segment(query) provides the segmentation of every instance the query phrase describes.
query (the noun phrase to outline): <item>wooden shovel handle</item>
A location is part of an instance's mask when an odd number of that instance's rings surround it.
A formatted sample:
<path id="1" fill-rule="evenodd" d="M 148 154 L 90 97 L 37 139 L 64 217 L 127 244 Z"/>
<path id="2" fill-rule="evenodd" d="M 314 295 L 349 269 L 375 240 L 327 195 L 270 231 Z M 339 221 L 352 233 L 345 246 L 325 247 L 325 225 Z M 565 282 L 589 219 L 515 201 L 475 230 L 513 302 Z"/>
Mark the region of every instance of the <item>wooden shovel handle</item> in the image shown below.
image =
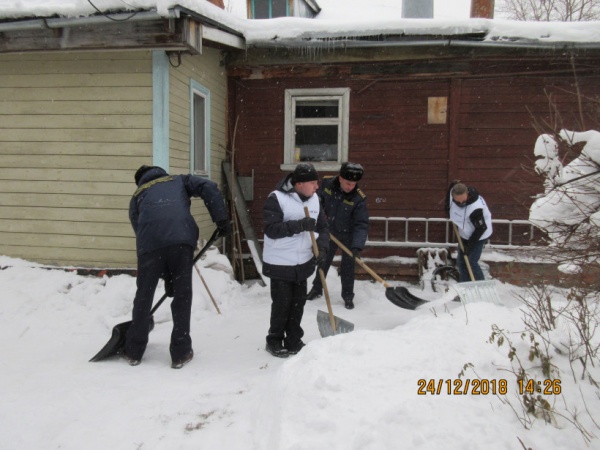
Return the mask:
<path id="1" fill-rule="evenodd" d="M 457 226 L 453 221 L 453 226 L 455 234 L 461 250 L 468 270 L 471 281 L 475 281 L 475 278 L 473 273 L 472 270 L 468 256 L 468 255 L 464 254 L 464 246 L 458 230 Z"/>
<path id="2" fill-rule="evenodd" d="M 328 312 L 330 322 L 334 335 L 336 331 L 335 317 L 333 313 L 330 299 L 328 289 L 326 283 L 326 278 L 323 271 L 320 267 L 318 270 L 325 296 Z M 315 236 L 313 231 L 310 231 L 311 240 L 312 242 L 313 252 L 316 259 L 319 255 L 319 252 Z M 305 216 L 310 219 L 310 213 L 308 207 L 304 205 Z"/>
<path id="3" fill-rule="evenodd" d="M 387 288 L 391 287 L 382 278 L 366 265 L 359 257 L 354 258 L 359 265 L 378 281 L 383 284 Z M 334 236 L 330 233 L 330 239 L 335 243 L 345 252 L 349 255 L 353 257 L 352 252 Z"/>
<path id="4" fill-rule="evenodd" d="M 194 263 L 194 267 L 202 282 L 211 300 L 219 315 L 221 315 L 221 312 L 209 288 L 197 265 L 195 264 Z"/>

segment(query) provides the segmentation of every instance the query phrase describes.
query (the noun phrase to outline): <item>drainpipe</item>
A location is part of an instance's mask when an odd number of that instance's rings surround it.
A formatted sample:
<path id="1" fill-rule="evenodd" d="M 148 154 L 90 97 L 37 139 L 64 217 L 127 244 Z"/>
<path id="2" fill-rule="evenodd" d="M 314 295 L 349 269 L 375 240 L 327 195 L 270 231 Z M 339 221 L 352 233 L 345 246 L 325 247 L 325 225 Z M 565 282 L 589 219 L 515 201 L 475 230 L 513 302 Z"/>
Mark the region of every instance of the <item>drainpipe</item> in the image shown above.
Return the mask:
<path id="1" fill-rule="evenodd" d="M 482 18 L 493 19 L 494 13 L 495 0 L 471 0 L 471 7 L 470 18 Z"/>

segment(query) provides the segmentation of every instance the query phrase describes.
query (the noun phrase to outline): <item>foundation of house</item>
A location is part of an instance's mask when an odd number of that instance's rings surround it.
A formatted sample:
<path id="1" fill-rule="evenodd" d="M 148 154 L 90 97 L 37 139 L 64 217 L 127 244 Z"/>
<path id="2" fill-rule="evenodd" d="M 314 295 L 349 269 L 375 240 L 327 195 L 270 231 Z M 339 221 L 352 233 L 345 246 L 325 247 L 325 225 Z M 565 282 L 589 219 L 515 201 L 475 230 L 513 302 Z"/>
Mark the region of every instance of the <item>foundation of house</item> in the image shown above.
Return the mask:
<path id="1" fill-rule="evenodd" d="M 522 287 L 530 286 L 541 283 L 568 288 L 574 286 L 594 287 L 600 285 L 600 266 L 588 266 L 583 272 L 575 274 L 567 274 L 560 271 L 556 263 L 542 260 L 529 255 L 523 256 L 523 252 L 519 250 L 489 250 L 485 249 L 481 259 L 481 264 L 484 271 L 489 277 L 507 283 Z M 389 281 L 401 281 L 419 285 L 425 271 L 434 269 L 427 265 L 431 263 L 452 265 L 456 256 L 456 251 L 452 250 L 438 249 L 412 249 L 412 256 L 404 248 L 400 255 L 380 254 L 380 257 L 363 257 L 363 262 L 383 279 Z M 247 279 L 259 278 L 252 260 L 248 257 L 245 261 L 245 274 Z M 357 264 L 355 269 L 356 279 L 361 280 L 373 279 L 371 275 Z M 339 254 L 334 258 L 333 265 L 338 271 L 341 258 Z"/>

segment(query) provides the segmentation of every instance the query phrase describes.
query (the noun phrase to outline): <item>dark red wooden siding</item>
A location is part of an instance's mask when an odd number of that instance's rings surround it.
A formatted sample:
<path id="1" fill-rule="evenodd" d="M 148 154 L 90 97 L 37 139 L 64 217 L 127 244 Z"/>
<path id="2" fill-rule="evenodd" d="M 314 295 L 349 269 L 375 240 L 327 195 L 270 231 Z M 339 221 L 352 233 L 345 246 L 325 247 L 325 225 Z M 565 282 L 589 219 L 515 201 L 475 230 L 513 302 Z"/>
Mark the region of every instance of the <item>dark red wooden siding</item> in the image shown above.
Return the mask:
<path id="1" fill-rule="evenodd" d="M 456 148 L 452 154 L 455 169 L 452 176 L 475 185 L 488 201 L 495 217 L 505 219 L 527 219 L 533 196 L 543 191 L 541 178 L 533 174 L 535 157 L 533 153 L 534 145 L 539 133 L 534 126 L 534 122 L 553 123 L 557 120 L 550 106 L 550 100 L 556 104 L 560 113 L 560 127 L 578 131 L 598 127 L 597 101 L 600 95 L 600 76 L 579 78 L 579 86 L 584 95 L 583 104 L 588 119 L 586 124 L 580 125 L 575 82 L 572 76 L 560 77 L 529 77 L 523 76 L 466 80 L 462 82 L 460 100 Z"/>
<path id="2" fill-rule="evenodd" d="M 454 179 L 459 179 L 476 187 L 488 202 L 495 218 L 512 219 L 527 219 L 532 197 L 543 191 L 542 180 L 533 174 L 534 155 L 533 150 L 538 133 L 533 126 L 534 117 L 541 121 L 552 122 L 548 93 L 559 106 L 564 127 L 581 131 L 574 78 L 570 75 L 549 77 L 541 76 L 508 76 L 422 80 L 399 79 L 393 80 L 351 79 L 343 75 L 351 70 L 339 70 L 330 76 L 299 78 L 290 77 L 293 69 L 267 79 L 232 78 L 230 85 L 230 114 L 232 126 L 238 120 L 236 139 L 236 170 L 240 176 L 249 176 L 254 169 L 254 200 L 249 203 L 252 219 L 258 234 L 262 237 L 262 209 L 266 197 L 285 174 L 279 167 L 283 162 L 284 130 L 284 94 L 286 89 L 347 87 L 351 89 L 350 104 L 349 160 L 364 164 L 366 174 L 360 184 L 367 196 L 371 216 L 405 217 L 443 217 L 443 201 L 448 183 Z M 598 118 L 597 107 L 600 94 L 600 76 L 579 76 L 588 129 L 599 126 L 591 117 Z M 448 97 L 449 110 L 447 123 L 440 125 L 427 124 L 428 97 Z"/>

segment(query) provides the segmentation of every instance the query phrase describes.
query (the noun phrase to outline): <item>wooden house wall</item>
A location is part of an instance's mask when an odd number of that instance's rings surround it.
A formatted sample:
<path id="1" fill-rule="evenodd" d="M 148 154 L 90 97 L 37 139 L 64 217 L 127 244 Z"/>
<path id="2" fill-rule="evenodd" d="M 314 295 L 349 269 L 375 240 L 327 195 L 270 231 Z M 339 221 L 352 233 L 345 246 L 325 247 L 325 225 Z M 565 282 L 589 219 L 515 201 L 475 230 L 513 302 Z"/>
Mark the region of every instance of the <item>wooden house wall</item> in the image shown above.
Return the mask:
<path id="1" fill-rule="evenodd" d="M 127 212 L 133 186 L 132 175 L 142 161 L 152 157 L 152 60 L 150 52 L 107 52 L 101 53 L 0 54 L 0 254 L 51 264 L 116 267 L 135 264 L 135 243 Z"/>
<path id="2" fill-rule="evenodd" d="M 190 160 L 191 152 L 190 135 L 191 130 L 190 123 L 190 80 L 194 80 L 210 91 L 210 179 L 218 183 L 221 189 L 223 185 L 222 162 L 225 157 L 227 141 L 227 78 L 220 61 L 221 55 L 220 51 L 212 48 L 204 48 L 202 55 L 182 55 L 181 65 L 177 67 L 171 67 L 169 79 L 170 85 L 169 112 L 170 130 L 169 134 L 170 140 L 170 173 L 175 174 L 191 173 Z M 200 239 L 206 239 L 211 235 L 215 227 L 202 200 L 196 198 L 192 203 L 192 212 L 200 228 Z"/>
<path id="3" fill-rule="evenodd" d="M 284 96 L 285 89 L 336 87 L 351 88 L 350 103 L 349 159 L 364 165 L 366 173 L 360 184 L 367 195 L 370 215 L 389 217 L 445 217 L 443 206 L 448 184 L 455 179 L 474 185 L 488 202 L 495 219 L 526 219 L 534 195 L 543 192 L 542 180 L 533 173 L 534 161 L 533 148 L 539 132 L 533 126 L 534 119 L 551 123 L 556 119 L 550 111 L 548 93 L 558 103 L 564 127 L 580 130 L 575 80 L 572 76 L 504 76 L 500 74 L 475 77 L 436 77 L 431 79 L 399 78 L 355 79 L 343 76 L 295 78 L 287 75 L 258 78 L 256 68 L 249 77 L 231 80 L 231 117 L 238 117 L 236 168 L 241 176 L 250 176 L 254 169 L 254 200 L 249 204 L 255 228 L 262 234 L 262 209 L 266 197 L 285 174 L 279 167 L 283 162 Z M 589 127 L 598 126 L 597 100 L 600 96 L 599 76 L 581 75 L 578 82 Z M 427 124 L 428 97 L 448 97 L 448 118 L 445 124 Z M 370 236 L 376 238 L 382 235 L 383 229 L 372 225 Z M 507 230 L 498 229 L 496 237 L 505 237 Z M 296 68 L 287 71 L 279 67 L 276 73 L 293 73 Z M 336 73 L 351 73 L 350 69 L 338 69 Z"/>
<path id="4" fill-rule="evenodd" d="M 494 217 L 501 219 L 528 219 L 529 209 L 536 195 L 543 193 L 543 179 L 533 173 L 536 158 L 533 153 L 535 143 L 540 133 L 563 129 L 579 131 L 598 128 L 600 124 L 600 110 L 597 105 L 600 98 L 600 75 L 577 76 L 565 75 L 531 77 L 527 76 L 483 78 L 457 81 L 457 94 L 459 98 L 457 124 L 454 134 L 455 140 L 451 146 L 449 179 L 461 179 L 477 187 L 487 201 Z M 506 242 L 508 227 L 497 226 L 491 242 Z M 522 228 L 515 239 L 527 239 L 526 228 Z M 575 155 L 562 154 L 566 162 Z M 581 112 L 578 103 L 581 98 Z"/>
<path id="5" fill-rule="evenodd" d="M 262 232 L 262 207 L 267 196 L 286 173 L 279 170 L 283 160 L 284 95 L 286 89 L 337 87 L 351 88 L 350 105 L 349 160 L 363 164 L 366 172 L 360 184 L 367 195 L 370 214 L 374 216 L 406 216 L 431 217 L 431 210 L 437 206 L 441 192 L 447 184 L 448 160 L 448 125 L 427 125 L 427 97 L 449 96 L 450 85 L 448 81 L 401 83 L 374 83 L 362 80 L 349 81 L 314 79 L 295 79 L 243 80 L 232 83 L 235 105 L 233 114 L 239 117 L 236 142 L 236 167 L 240 176 L 250 176 L 254 168 L 254 201 L 249 203 L 255 227 Z M 331 171 L 319 175 L 334 175 Z"/>
<path id="6" fill-rule="evenodd" d="M 133 52 L 64 53 L 0 55 L 0 254 L 51 264 L 90 267 L 136 267 L 135 239 L 128 217 L 129 200 L 134 189 L 133 174 L 141 164 L 153 164 L 153 123 L 152 52 Z M 220 51 L 207 47 L 201 56 L 183 55 L 181 66 L 169 68 L 169 160 L 171 173 L 190 173 L 190 79 L 195 80 L 211 91 L 211 145 L 210 179 L 222 184 L 221 162 L 225 156 L 226 136 L 226 77 L 220 66 Z M 208 237 L 214 228 L 202 200 L 192 202 L 192 211 L 201 228 L 201 237 Z"/>
<path id="7" fill-rule="evenodd" d="M 540 192 L 540 181 L 538 177 L 529 177 L 534 165 L 533 147 L 540 131 L 534 126 L 535 122 L 554 123 L 559 119 L 551 113 L 550 100 L 556 104 L 561 117 L 557 127 L 580 131 L 599 126 L 600 116 L 594 104 L 600 96 L 599 76 L 579 77 L 578 83 L 582 95 L 585 123 L 581 124 L 577 101 L 575 80 L 571 77 L 517 77 L 468 80 L 461 83 L 457 141 L 454 168 L 457 177 L 472 182 L 488 195 L 498 217 L 509 219 L 523 218 L 532 203 L 531 195 Z"/>

